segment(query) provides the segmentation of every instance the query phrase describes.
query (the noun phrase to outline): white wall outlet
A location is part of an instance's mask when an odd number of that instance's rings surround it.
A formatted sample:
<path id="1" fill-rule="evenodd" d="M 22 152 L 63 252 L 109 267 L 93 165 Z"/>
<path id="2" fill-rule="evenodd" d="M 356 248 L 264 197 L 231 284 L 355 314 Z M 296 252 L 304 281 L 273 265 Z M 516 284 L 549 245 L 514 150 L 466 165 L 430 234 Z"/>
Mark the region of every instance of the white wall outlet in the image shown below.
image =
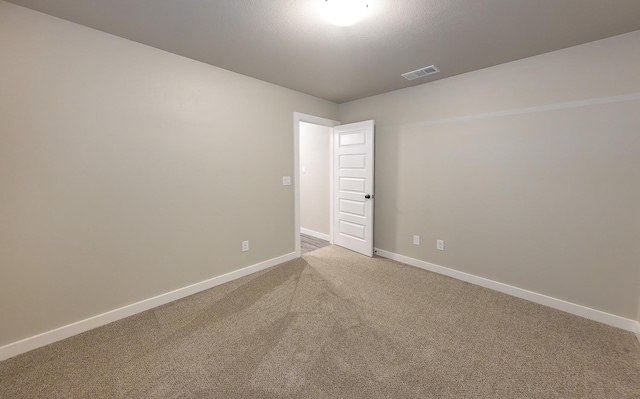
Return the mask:
<path id="1" fill-rule="evenodd" d="M 291 185 L 291 177 L 289 176 L 283 176 L 282 180 L 282 184 L 285 186 Z"/>
<path id="2" fill-rule="evenodd" d="M 413 243 L 414 245 L 418 245 L 419 247 L 420 243 L 420 236 L 418 235 L 413 235 Z"/>
<path id="3" fill-rule="evenodd" d="M 445 249 L 445 245 L 444 240 L 437 240 L 436 243 L 436 248 L 439 250 L 444 251 Z"/>
<path id="4" fill-rule="evenodd" d="M 242 241 L 242 252 L 246 252 L 249 251 L 249 241 Z"/>

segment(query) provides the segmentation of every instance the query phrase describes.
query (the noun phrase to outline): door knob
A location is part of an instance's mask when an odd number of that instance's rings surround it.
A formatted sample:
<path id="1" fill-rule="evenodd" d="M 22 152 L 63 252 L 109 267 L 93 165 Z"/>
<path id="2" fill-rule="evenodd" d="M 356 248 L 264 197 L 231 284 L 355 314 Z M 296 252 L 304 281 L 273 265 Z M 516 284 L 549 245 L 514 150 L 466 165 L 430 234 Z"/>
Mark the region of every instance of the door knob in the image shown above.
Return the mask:
<path id="1" fill-rule="evenodd" d="M 365 199 L 370 199 L 371 197 L 371 195 L 367 194 L 365 195 Z"/>

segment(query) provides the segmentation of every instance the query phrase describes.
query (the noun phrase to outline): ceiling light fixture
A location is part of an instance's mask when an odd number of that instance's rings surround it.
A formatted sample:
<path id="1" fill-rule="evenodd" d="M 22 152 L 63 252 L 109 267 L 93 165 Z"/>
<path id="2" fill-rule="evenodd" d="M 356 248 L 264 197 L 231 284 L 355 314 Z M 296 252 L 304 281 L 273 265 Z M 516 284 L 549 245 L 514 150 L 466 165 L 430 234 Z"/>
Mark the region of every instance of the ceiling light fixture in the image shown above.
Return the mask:
<path id="1" fill-rule="evenodd" d="M 368 0 L 321 0 L 321 11 L 327 21 L 335 25 L 343 27 L 352 25 L 364 18 L 368 9 Z"/>

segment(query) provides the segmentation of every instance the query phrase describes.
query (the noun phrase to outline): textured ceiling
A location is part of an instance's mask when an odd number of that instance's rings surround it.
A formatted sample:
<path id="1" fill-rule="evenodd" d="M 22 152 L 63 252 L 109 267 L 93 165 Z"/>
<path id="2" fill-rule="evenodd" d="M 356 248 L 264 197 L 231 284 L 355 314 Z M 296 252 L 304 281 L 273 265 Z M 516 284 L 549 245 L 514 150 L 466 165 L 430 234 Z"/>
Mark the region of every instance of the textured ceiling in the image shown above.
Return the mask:
<path id="1" fill-rule="evenodd" d="M 10 0 L 10 2 L 206 63 L 339 103 L 415 85 L 640 29 L 640 0 L 369 0 L 369 16 L 358 24 L 343 28 L 328 24 L 316 13 L 317 0 Z M 399 74 L 435 63 L 442 73 L 409 82 Z"/>

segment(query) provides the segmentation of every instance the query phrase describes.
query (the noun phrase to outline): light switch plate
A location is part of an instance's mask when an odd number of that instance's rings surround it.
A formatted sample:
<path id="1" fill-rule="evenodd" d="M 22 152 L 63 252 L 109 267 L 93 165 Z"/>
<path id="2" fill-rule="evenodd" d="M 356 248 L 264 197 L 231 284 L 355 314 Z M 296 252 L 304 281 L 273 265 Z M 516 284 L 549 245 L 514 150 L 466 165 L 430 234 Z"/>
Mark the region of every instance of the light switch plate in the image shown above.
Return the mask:
<path id="1" fill-rule="evenodd" d="M 413 235 L 413 243 L 414 245 L 418 245 L 419 247 L 420 243 L 420 236 L 418 235 Z"/>
<path id="2" fill-rule="evenodd" d="M 282 184 L 286 186 L 291 185 L 291 177 L 289 176 L 283 176 L 282 180 Z"/>

